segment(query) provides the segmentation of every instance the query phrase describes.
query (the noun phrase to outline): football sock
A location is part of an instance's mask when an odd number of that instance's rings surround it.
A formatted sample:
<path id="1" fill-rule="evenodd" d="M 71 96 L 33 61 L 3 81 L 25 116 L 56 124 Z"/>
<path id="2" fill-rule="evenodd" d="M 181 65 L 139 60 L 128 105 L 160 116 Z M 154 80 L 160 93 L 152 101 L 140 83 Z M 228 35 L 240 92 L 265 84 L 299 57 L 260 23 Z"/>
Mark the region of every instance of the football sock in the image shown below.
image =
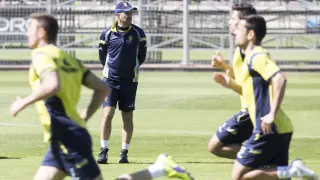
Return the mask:
<path id="1" fill-rule="evenodd" d="M 279 179 L 286 179 L 292 177 L 296 177 L 298 176 L 297 172 L 298 174 L 298 169 L 294 167 L 288 166 L 282 167 L 284 166 L 280 166 L 278 167 L 277 168 L 277 175 Z"/>
<path id="2" fill-rule="evenodd" d="M 101 148 L 108 148 L 108 140 L 101 140 Z"/>
<path id="3" fill-rule="evenodd" d="M 129 149 L 129 145 L 131 144 L 122 143 L 122 149 L 128 150 Z"/>
<path id="4" fill-rule="evenodd" d="M 150 174 L 153 179 L 156 178 L 165 176 L 166 174 L 165 168 L 163 164 L 161 163 L 155 163 L 151 165 L 148 168 L 148 170 Z"/>

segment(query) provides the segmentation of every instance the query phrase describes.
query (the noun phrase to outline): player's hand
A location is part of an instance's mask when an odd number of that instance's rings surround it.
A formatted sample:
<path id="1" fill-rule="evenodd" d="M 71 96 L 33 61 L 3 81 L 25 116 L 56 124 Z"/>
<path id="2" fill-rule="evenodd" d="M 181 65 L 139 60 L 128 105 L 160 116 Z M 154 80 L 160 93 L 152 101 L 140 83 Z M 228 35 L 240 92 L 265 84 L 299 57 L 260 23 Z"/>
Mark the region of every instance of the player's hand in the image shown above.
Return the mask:
<path id="1" fill-rule="evenodd" d="M 235 79 L 234 72 L 233 68 L 231 66 L 229 69 L 228 67 L 225 71 L 228 76 L 233 79 Z"/>
<path id="2" fill-rule="evenodd" d="M 11 115 L 15 117 L 18 113 L 26 107 L 26 103 L 25 100 L 19 97 L 17 97 L 15 102 L 12 103 L 10 109 Z"/>
<path id="3" fill-rule="evenodd" d="M 263 117 L 261 117 L 261 128 L 263 132 L 263 134 L 269 134 L 273 132 L 272 129 L 272 125 L 274 121 L 275 117 L 275 114 L 273 113 L 269 113 Z"/>
<path id="4" fill-rule="evenodd" d="M 212 61 L 211 63 L 212 67 L 218 68 L 221 69 L 225 69 L 226 65 L 223 57 L 220 53 L 221 52 L 217 52 L 216 55 L 212 56 Z"/>
<path id="5" fill-rule="evenodd" d="M 214 71 L 213 76 L 214 80 L 218 83 L 222 85 L 223 87 L 230 88 L 230 79 L 227 75 L 219 73 L 215 73 Z"/>

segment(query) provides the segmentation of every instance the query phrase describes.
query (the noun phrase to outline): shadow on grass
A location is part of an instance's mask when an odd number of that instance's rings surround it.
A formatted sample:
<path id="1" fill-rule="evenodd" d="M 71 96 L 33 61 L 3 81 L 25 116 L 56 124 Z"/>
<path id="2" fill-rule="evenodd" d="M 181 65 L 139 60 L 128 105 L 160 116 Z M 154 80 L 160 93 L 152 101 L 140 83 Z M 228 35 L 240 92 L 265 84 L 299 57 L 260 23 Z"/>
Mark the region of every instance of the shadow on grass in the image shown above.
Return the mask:
<path id="1" fill-rule="evenodd" d="M 0 160 L 3 159 L 21 159 L 21 157 L 10 157 L 0 156 Z"/>

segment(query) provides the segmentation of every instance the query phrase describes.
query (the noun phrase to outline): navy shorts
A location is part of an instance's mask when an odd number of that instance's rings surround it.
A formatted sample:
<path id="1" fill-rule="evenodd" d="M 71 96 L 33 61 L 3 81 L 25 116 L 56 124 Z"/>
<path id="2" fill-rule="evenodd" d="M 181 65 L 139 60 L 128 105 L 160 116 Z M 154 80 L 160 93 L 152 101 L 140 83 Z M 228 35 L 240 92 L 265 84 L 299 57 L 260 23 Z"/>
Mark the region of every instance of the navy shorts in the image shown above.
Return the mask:
<path id="1" fill-rule="evenodd" d="M 86 155 L 79 153 L 76 151 L 71 151 L 69 150 L 67 154 L 63 152 L 58 143 L 54 144 L 56 145 L 51 144 L 49 149 L 46 154 L 42 162 L 41 166 L 47 166 L 54 167 L 64 172 L 68 175 L 72 177 L 72 179 L 85 179 L 85 180 L 89 179 L 93 179 L 99 176 L 100 176 L 100 170 L 92 154 L 88 154 Z"/>
<path id="2" fill-rule="evenodd" d="M 104 82 L 108 83 L 110 92 L 109 93 L 109 94 L 106 98 L 104 104 L 103 102 L 103 107 L 117 107 L 117 104 L 119 104 L 119 110 L 127 112 L 136 110 L 135 109 L 135 103 L 137 88 L 138 83 L 136 82 L 128 82 L 116 81 L 105 78 L 102 78 Z"/>
<path id="3" fill-rule="evenodd" d="M 289 150 L 292 134 L 293 133 L 279 134 L 275 133 L 264 135 L 259 131 L 252 134 L 252 135 L 246 143 L 237 154 L 237 161 L 244 166 L 254 168 L 259 168 L 259 167 L 272 165 L 279 166 L 287 166 L 289 162 Z"/>
<path id="4" fill-rule="evenodd" d="M 236 114 L 228 120 L 221 126 L 217 129 L 216 135 L 220 141 L 222 143 L 226 145 L 229 144 L 240 144 L 247 140 L 251 135 L 253 131 L 253 125 L 250 119 L 250 118 L 249 114 L 247 110 L 242 110 Z"/>
<path id="5" fill-rule="evenodd" d="M 54 167 L 64 172 L 68 175 L 75 179 L 94 179 L 100 175 L 100 170 L 93 156 L 92 151 L 92 140 L 90 135 L 88 131 L 84 128 L 75 123 L 65 116 L 51 116 L 51 143 L 49 149 L 44 158 L 42 162 L 42 166 L 47 166 Z"/>

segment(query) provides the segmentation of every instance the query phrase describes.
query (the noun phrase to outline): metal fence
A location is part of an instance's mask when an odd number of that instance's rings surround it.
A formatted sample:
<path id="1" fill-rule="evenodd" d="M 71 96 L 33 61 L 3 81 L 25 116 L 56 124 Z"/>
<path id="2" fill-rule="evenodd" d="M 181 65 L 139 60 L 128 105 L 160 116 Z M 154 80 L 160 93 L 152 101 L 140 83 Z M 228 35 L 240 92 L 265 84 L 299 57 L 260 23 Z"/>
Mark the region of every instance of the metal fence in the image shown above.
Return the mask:
<path id="1" fill-rule="evenodd" d="M 268 22 L 268 34 L 262 44 L 276 55 L 280 54 L 282 62 L 289 63 L 305 62 L 316 63 L 320 60 L 319 50 L 320 46 L 320 0 L 314 0 L 223 0 L 178 0 L 174 1 L 164 0 L 137 0 L 130 2 L 140 10 L 134 15 L 134 23 L 143 28 L 147 36 L 148 48 L 148 57 L 146 63 L 203 64 L 208 64 L 211 56 L 215 50 L 221 50 L 229 59 L 233 49 L 233 39 L 228 32 L 228 23 L 230 11 L 233 3 L 246 2 L 252 3 L 261 15 L 265 17 Z M 46 12 L 52 14 L 58 19 L 60 26 L 60 33 L 57 44 L 79 58 L 91 63 L 98 63 L 97 47 L 100 33 L 114 22 L 114 9 L 117 1 L 107 0 L 0 0 L 0 42 L 2 55 L 1 60 L 26 60 L 30 57 L 18 52 L 28 52 L 25 33 L 30 14 L 34 12 Z M 303 54 L 307 52 L 308 57 Z"/>

